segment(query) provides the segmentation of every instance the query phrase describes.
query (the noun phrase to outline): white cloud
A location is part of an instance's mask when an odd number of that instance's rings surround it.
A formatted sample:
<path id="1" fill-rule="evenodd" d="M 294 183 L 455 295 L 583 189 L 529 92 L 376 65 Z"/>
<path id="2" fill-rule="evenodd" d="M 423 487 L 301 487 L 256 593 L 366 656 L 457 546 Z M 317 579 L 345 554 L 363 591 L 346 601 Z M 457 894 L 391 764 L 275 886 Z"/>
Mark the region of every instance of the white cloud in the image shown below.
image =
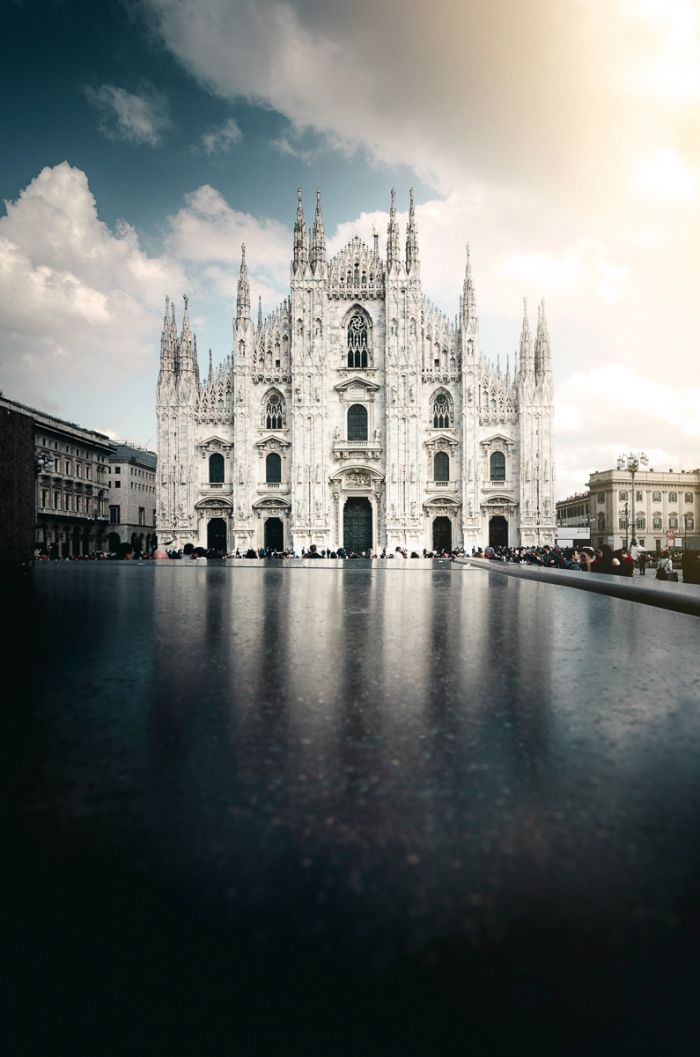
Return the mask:
<path id="1" fill-rule="evenodd" d="M 88 100 L 100 117 L 99 125 L 100 131 L 112 140 L 157 146 L 161 143 L 163 134 L 170 126 L 166 98 L 150 86 L 143 89 L 142 94 L 135 94 L 115 85 L 105 84 L 98 87 L 86 86 L 84 90 Z"/>
<path id="2" fill-rule="evenodd" d="M 229 152 L 233 146 L 241 140 L 242 132 L 236 121 L 232 117 L 220 125 L 206 131 L 201 138 L 197 150 L 211 157 L 217 154 L 224 154 Z"/>
<path id="3" fill-rule="evenodd" d="M 634 180 L 634 187 L 639 194 L 651 200 L 686 203 L 692 203 L 697 200 L 698 174 L 674 149 L 664 148 L 658 150 L 638 164 Z"/>
<path id="4" fill-rule="evenodd" d="M 149 257 L 140 249 L 135 230 L 123 223 L 113 232 L 100 219 L 84 172 L 65 163 L 43 169 L 14 202 L 6 203 L 7 214 L 0 219 L 0 313 L 3 354 L 0 368 L 3 390 L 7 395 L 84 422 L 88 413 L 111 423 L 116 433 L 123 433 L 133 411 L 149 399 L 157 366 L 157 335 L 154 330 L 166 292 L 182 289 L 185 279 L 178 265 L 167 259 Z M 119 408 L 119 391 L 127 392 Z M 116 421 L 121 413 L 126 421 Z"/>

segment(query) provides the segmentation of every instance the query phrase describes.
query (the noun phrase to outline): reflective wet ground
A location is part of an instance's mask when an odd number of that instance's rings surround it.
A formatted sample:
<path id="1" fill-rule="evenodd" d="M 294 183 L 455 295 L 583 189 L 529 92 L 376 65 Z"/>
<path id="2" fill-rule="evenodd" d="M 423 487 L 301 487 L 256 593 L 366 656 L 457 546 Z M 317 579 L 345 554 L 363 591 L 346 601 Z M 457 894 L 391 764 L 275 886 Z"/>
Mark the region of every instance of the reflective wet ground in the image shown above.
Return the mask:
<path id="1" fill-rule="evenodd" d="M 68 563 L 36 567 L 33 590 L 16 588 L 8 652 L 13 691 L 8 697 L 16 830 L 6 911 L 14 1044 L 18 1053 L 315 1055 L 522 1054 L 592 1057 L 693 1053 L 698 978 L 700 751 L 698 618 L 548 584 L 490 575 L 481 569 L 423 562 L 365 563 Z M 18 648 L 30 644 L 33 664 L 24 665 Z"/>

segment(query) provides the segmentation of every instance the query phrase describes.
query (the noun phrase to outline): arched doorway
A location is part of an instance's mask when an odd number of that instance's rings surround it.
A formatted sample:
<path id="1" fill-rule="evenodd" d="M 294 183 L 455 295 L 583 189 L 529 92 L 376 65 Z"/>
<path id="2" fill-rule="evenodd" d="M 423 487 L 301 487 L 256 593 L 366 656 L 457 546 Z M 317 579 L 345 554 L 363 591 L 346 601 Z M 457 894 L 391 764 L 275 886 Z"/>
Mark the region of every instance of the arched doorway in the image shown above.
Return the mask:
<path id="1" fill-rule="evenodd" d="M 372 547 L 372 511 L 369 499 L 352 497 L 346 501 L 343 514 L 343 545 L 346 551 L 351 551 L 357 554 L 363 551 L 370 552 Z"/>
<path id="2" fill-rule="evenodd" d="M 506 518 L 502 516 L 493 516 L 489 522 L 489 545 L 493 547 L 508 547 L 508 523 Z"/>
<path id="3" fill-rule="evenodd" d="M 265 520 L 264 527 L 264 546 L 273 551 L 282 551 L 284 548 L 284 536 L 282 520 L 278 517 L 269 517 Z"/>
<path id="4" fill-rule="evenodd" d="M 207 546 L 208 550 L 214 550 L 222 554 L 226 554 L 227 544 L 227 536 L 226 523 L 223 518 L 213 518 L 209 520 L 207 528 Z"/>
<path id="5" fill-rule="evenodd" d="M 108 538 L 108 548 L 110 553 L 117 553 L 119 550 L 120 542 L 120 538 L 118 534 L 110 531 Z"/>
<path id="6" fill-rule="evenodd" d="M 444 551 L 452 551 L 452 529 L 451 518 L 444 516 L 440 516 L 433 519 L 433 538 L 432 542 L 433 550 Z"/>
<path id="7" fill-rule="evenodd" d="M 72 548 L 70 552 L 74 556 L 80 555 L 80 551 L 81 533 L 79 527 L 74 527 L 72 535 Z"/>

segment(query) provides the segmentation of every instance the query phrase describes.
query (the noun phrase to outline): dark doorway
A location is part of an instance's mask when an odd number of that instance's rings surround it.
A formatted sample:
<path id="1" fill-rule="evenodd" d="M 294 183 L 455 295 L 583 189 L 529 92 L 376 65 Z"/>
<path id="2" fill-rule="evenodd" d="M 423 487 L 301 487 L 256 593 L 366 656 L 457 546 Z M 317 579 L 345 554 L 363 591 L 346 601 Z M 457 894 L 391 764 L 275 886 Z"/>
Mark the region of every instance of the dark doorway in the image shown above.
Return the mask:
<path id="1" fill-rule="evenodd" d="M 493 547 L 508 547 L 508 523 L 505 517 L 501 516 L 493 516 L 489 522 L 489 545 Z"/>
<path id="2" fill-rule="evenodd" d="M 351 498 L 346 501 L 344 509 L 343 524 L 344 522 L 343 545 L 347 552 L 352 551 L 359 555 L 362 551 L 371 552 L 372 544 L 372 511 L 370 501 L 365 498 Z"/>
<path id="3" fill-rule="evenodd" d="M 226 553 L 227 538 L 226 523 L 224 519 L 220 518 L 213 518 L 208 521 L 207 536 L 207 546 L 208 550 L 214 550 L 221 553 L 222 555 Z"/>
<path id="4" fill-rule="evenodd" d="M 281 519 L 277 517 L 270 517 L 266 519 L 264 529 L 264 543 L 265 547 L 273 551 L 282 551 L 284 548 L 284 539 L 283 524 Z"/>
<path id="5" fill-rule="evenodd" d="M 452 550 L 452 527 L 450 518 L 445 516 L 438 516 L 433 521 L 433 540 L 432 545 L 434 550 L 440 551 L 444 550 L 448 552 Z"/>
<path id="6" fill-rule="evenodd" d="M 119 551 L 120 541 L 120 536 L 116 533 L 109 533 L 108 540 L 108 546 L 109 552 L 113 553 L 117 553 Z"/>

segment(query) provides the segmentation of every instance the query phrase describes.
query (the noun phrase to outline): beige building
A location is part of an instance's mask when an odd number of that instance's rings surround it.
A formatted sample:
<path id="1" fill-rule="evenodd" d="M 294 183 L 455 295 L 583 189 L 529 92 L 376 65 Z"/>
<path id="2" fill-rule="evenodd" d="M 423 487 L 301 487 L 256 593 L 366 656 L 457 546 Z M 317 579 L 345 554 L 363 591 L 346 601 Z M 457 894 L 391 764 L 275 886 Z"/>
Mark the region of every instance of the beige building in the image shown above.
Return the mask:
<path id="1" fill-rule="evenodd" d="M 674 546 L 682 549 L 697 537 L 700 514 L 700 469 L 676 472 L 672 471 L 638 470 L 634 475 L 634 485 L 631 472 L 625 468 L 592 473 L 589 480 L 591 521 L 591 537 L 594 545 L 605 543 L 616 549 L 635 538 L 638 544 L 652 551 Z"/>
<path id="2" fill-rule="evenodd" d="M 35 548 L 57 558 L 86 555 L 105 548 L 105 532 L 108 521 L 107 502 L 107 463 L 114 446 L 106 435 L 87 429 L 2 397 L 0 404 L 5 411 L 24 418 L 32 425 L 34 450 L 34 506 L 33 523 Z"/>
<path id="3" fill-rule="evenodd" d="M 126 544 L 139 553 L 149 553 L 155 544 L 156 479 L 157 457 L 156 453 L 125 443 L 116 444 L 109 458 L 108 471 L 109 535 L 108 540 L 110 552 L 119 553 Z"/>
<path id="4" fill-rule="evenodd" d="M 590 542 L 590 492 L 576 494 L 556 503 L 556 541 L 561 546 L 580 546 Z"/>

